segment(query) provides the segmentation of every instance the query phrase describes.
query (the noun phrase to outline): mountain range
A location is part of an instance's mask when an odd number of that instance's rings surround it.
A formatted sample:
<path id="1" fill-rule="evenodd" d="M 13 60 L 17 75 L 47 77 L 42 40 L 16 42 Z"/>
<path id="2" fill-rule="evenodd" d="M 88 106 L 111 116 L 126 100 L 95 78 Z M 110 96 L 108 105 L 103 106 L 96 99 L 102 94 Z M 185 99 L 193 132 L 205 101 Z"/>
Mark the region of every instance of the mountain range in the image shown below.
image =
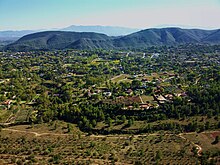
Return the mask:
<path id="1" fill-rule="evenodd" d="M 50 31 L 40 32 L 32 34 L 27 35 L 21 38 L 15 42 L 4 47 L 4 50 L 20 51 L 39 50 L 45 50 L 68 49 L 114 49 L 145 48 L 149 46 L 177 45 L 184 44 L 220 44 L 220 29 L 214 30 L 191 29 L 171 28 L 161 28 L 159 29 L 153 28 L 139 31 L 125 36 L 112 37 L 105 34 L 90 32 L 74 32 L 54 31 Z"/>
<path id="2" fill-rule="evenodd" d="M 101 25 L 93 26 L 79 26 L 74 25 L 61 29 L 61 31 L 65 31 L 78 32 L 90 32 L 101 33 L 105 34 L 109 36 L 122 36 L 126 35 L 139 31 L 140 29 L 129 28 L 125 27 L 106 26 L 99 26 Z"/>
<path id="3" fill-rule="evenodd" d="M 25 30 L 15 31 L 10 30 L 6 31 L 0 31 L 0 41 L 13 41 L 17 40 L 22 37 L 29 34 L 36 32 L 40 32 L 37 30 L 38 31 L 30 30 Z"/>
<path id="4" fill-rule="evenodd" d="M 141 29 L 136 29 L 123 27 L 107 26 L 88 26 L 76 25 L 72 25 L 70 26 L 65 28 L 57 29 L 59 28 L 54 29 L 44 30 L 19 30 L 21 31 L 16 30 L 14 31 L 10 30 L 4 31 L 0 31 L 0 41 L 14 41 L 26 35 L 38 32 L 47 31 L 61 31 L 80 32 L 92 32 L 101 33 L 105 34 L 109 36 L 120 36 L 127 35 L 138 31 Z"/>

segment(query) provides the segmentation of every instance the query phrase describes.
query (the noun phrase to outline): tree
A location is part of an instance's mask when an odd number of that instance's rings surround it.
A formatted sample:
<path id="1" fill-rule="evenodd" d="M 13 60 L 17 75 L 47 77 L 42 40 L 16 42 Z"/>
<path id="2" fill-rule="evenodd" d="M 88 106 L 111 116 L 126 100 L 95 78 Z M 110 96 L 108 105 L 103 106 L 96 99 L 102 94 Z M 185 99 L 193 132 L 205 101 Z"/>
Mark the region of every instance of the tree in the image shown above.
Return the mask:
<path id="1" fill-rule="evenodd" d="M 97 123 L 95 119 L 94 118 L 91 123 L 93 128 L 94 127 L 98 124 Z"/>
<path id="2" fill-rule="evenodd" d="M 112 120 L 109 116 L 107 119 L 107 123 L 110 128 L 112 125 Z"/>
<path id="3" fill-rule="evenodd" d="M 126 120 L 126 116 L 124 114 L 122 117 L 122 121 L 124 124 Z"/>
<path id="4" fill-rule="evenodd" d="M 132 119 L 129 119 L 128 122 L 128 126 L 130 127 L 133 123 Z"/>

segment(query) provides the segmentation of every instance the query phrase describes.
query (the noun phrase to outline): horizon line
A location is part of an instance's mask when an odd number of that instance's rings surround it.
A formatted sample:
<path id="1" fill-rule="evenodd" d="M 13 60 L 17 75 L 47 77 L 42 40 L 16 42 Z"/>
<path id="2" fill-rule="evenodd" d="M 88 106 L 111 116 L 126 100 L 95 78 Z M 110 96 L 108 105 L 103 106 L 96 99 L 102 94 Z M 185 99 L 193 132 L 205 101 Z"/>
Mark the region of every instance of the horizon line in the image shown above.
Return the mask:
<path id="1" fill-rule="evenodd" d="M 7 31 L 64 31 L 63 29 L 73 26 L 79 27 L 80 26 L 84 27 L 88 26 L 93 27 L 99 26 L 100 27 L 110 27 L 121 28 L 125 28 L 137 30 L 142 31 L 140 30 L 155 29 L 172 28 L 174 28 L 189 29 L 193 29 L 210 30 L 216 30 L 220 29 L 220 27 L 205 27 L 195 26 L 179 25 L 159 25 L 150 27 L 146 27 L 140 28 L 131 27 L 116 25 L 85 25 L 80 24 L 76 25 L 73 24 L 68 26 L 57 28 L 43 28 L 25 29 L 0 29 L 0 32 Z"/>

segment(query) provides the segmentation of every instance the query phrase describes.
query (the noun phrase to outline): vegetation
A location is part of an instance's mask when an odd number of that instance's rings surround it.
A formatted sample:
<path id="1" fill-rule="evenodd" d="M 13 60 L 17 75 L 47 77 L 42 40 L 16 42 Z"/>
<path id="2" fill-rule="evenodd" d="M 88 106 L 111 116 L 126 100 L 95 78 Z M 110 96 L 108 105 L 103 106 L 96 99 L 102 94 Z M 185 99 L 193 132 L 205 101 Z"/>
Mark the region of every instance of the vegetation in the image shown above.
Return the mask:
<path id="1" fill-rule="evenodd" d="M 81 161 L 89 163 L 111 163 L 118 162 L 130 164 L 140 164 L 146 162 L 164 164 L 175 161 L 191 164 L 202 163 L 215 163 L 219 161 L 219 132 L 220 124 L 219 120 L 220 100 L 220 74 L 219 57 L 220 47 L 215 45 L 211 46 L 197 45 L 183 45 L 176 47 L 152 47 L 139 51 L 109 51 L 105 50 L 83 51 L 75 50 L 16 52 L 0 52 L 0 111 L 1 137 L 0 157 L 7 163 L 23 162 L 30 163 L 77 163 Z"/>
<path id="2" fill-rule="evenodd" d="M 110 37 L 106 35 L 98 33 L 85 33 L 55 31 L 41 32 L 36 33 L 24 36 L 20 39 L 14 43 L 9 45 L 4 48 L 5 50 L 20 51 L 45 50 L 75 49 L 87 50 L 102 49 L 108 50 L 115 49 L 131 49 L 135 50 L 140 49 L 144 49 L 150 46 L 166 46 L 188 44 L 200 44 L 204 45 L 209 44 L 219 44 L 220 42 L 219 38 L 220 34 L 219 30 L 208 30 L 192 29 L 170 28 L 164 28 L 162 29 L 148 29 L 133 33 L 132 34 L 120 37 Z"/>

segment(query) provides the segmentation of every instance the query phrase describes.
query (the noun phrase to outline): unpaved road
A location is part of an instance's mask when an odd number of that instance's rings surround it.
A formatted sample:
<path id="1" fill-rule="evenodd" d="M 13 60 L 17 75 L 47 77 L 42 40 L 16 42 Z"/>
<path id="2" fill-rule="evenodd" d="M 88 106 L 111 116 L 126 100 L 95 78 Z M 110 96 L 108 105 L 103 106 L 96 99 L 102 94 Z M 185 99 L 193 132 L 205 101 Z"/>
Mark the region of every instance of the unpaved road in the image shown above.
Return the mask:
<path id="1" fill-rule="evenodd" d="M 67 134 L 53 133 L 39 133 L 31 131 L 26 131 L 14 129 L 7 128 L 3 128 L 2 130 L 15 132 L 24 133 L 34 134 L 34 136 L 43 136 L 47 135 L 62 136 L 67 136 L 71 134 Z"/>

